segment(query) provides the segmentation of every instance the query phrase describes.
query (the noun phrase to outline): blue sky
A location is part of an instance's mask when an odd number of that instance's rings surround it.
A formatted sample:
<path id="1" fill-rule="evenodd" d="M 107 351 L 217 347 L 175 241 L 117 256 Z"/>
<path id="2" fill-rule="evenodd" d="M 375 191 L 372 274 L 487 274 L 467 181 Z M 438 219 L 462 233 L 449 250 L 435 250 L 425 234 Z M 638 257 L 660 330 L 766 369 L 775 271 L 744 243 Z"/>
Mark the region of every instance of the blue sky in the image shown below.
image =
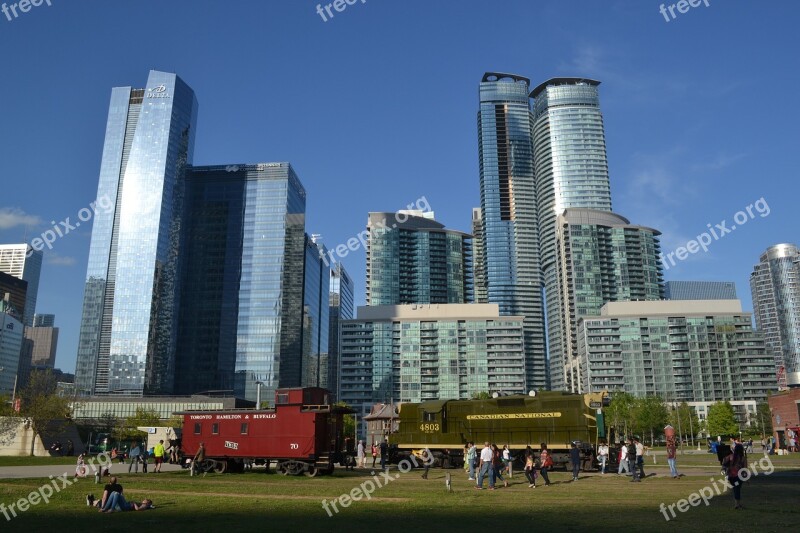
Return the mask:
<path id="1" fill-rule="evenodd" d="M 73 218 L 95 198 L 110 90 L 115 86 L 144 87 L 149 68 L 177 72 L 195 91 L 200 102 L 195 164 L 291 161 L 308 192 L 307 231 L 322 234 L 329 249 L 362 231 L 369 211 L 394 211 L 424 196 L 442 223 L 469 232 L 471 208 L 479 205 L 476 116 L 478 82 L 485 71 L 512 72 L 530 77 L 534 85 L 556 75 L 598 78 L 605 121 L 614 210 L 634 222 L 662 230 L 664 251 L 671 251 L 724 219 L 730 228 L 734 214 L 763 197 L 771 212 L 753 219 L 667 271 L 666 279 L 734 280 L 745 308 L 751 310 L 748 276 L 761 251 L 774 243 L 799 241 L 797 211 L 798 106 L 796 98 L 799 3 L 792 1 L 709 0 L 666 23 L 657 0 L 605 1 L 484 1 L 360 0 L 324 23 L 313 0 L 136 0 L 53 0 L 9 20 L 0 13 L 0 104 L 0 243 L 28 241 L 50 227 L 49 221 Z M 87 223 L 55 242 L 45 259 L 36 311 L 56 314 L 61 333 L 56 366 L 73 372 L 91 227 Z M 357 283 L 357 302 L 364 299 L 364 253 L 357 251 L 342 261 Z"/>

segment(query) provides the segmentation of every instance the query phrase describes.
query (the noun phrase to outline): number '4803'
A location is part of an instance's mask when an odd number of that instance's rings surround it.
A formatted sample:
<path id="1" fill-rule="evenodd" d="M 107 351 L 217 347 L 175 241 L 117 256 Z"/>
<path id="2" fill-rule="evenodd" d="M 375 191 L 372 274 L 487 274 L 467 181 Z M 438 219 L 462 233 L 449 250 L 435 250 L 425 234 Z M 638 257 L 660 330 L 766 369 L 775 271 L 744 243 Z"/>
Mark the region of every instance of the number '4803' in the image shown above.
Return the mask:
<path id="1" fill-rule="evenodd" d="M 420 430 L 424 432 L 428 432 L 439 431 L 441 426 L 437 423 L 427 423 L 425 424 L 421 424 L 420 426 Z"/>

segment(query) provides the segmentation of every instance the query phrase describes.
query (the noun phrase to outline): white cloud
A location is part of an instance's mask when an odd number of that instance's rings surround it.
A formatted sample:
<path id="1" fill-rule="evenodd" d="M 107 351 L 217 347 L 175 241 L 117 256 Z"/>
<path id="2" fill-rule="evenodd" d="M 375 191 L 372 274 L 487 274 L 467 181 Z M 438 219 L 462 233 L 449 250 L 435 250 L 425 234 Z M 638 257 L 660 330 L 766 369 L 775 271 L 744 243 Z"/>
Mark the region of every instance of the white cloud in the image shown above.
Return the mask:
<path id="1" fill-rule="evenodd" d="M 46 252 L 44 255 L 44 259 L 46 264 L 57 266 L 71 266 L 76 265 L 77 261 L 74 257 L 68 256 L 62 256 L 54 252 Z"/>
<path id="2" fill-rule="evenodd" d="M 42 224 L 42 220 L 38 216 L 28 214 L 16 207 L 0 207 L 0 229 L 9 229 L 18 226 L 34 226 Z"/>

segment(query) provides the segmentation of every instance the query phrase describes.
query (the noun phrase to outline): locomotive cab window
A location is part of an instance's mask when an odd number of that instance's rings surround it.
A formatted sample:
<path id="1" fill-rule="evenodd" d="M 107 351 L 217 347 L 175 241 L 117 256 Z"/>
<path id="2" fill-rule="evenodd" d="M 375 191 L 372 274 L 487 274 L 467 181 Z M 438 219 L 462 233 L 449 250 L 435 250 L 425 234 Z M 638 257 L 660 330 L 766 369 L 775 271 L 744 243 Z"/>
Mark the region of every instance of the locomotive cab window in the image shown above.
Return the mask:
<path id="1" fill-rule="evenodd" d="M 248 423 L 242 423 L 241 426 L 241 431 L 240 431 L 242 435 L 247 435 L 248 433 Z"/>
<path id="2" fill-rule="evenodd" d="M 196 435 L 200 435 L 201 433 L 201 427 L 202 427 L 201 423 L 195 423 L 194 428 L 194 434 Z"/>
<path id="3" fill-rule="evenodd" d="M 219 424 L 217 423 L 213 423 L 212 426 L 212 434 L 218 434 L 219 432 Z"/>
<path id="4" fill-rule="evenodd" d="M 436 421 L 436 413 L 431 413 L 425 412 L 423 415 L 423 421 L 428 422 Z"/>

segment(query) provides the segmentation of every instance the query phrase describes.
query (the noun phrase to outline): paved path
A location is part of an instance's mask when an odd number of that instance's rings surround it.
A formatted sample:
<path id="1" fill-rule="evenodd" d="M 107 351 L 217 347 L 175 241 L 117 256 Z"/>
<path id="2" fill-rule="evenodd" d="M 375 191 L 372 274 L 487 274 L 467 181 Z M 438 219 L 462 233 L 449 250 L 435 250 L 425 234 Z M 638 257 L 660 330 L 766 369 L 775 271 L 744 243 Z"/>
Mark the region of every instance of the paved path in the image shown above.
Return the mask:
<path id="1" fill-rule="evenodd" d="M 61 465 L 0 467 L 0 479 L 41 478 L 46 478 L 52 476 L 56 477 L 67 473 L 70 478 L 75 474 L 75 465 L 63 464 Z M 128 475 L 128 465 L 124 464 L 114 463 L 111 467 L 111 475 Z M 162 472 L 182 470 L 180 465 L 168 464 L 162 464 Z M 146 475 L 152 477 L 154 465 L 148 464 L 148 474 L 141 474 L 141 464 L 139 476 Z M 86 479 L 93 477 L 93 471 L 89 468 L 90 475 Z M 132 473 L 129 475 L 136 475 Z"/>

